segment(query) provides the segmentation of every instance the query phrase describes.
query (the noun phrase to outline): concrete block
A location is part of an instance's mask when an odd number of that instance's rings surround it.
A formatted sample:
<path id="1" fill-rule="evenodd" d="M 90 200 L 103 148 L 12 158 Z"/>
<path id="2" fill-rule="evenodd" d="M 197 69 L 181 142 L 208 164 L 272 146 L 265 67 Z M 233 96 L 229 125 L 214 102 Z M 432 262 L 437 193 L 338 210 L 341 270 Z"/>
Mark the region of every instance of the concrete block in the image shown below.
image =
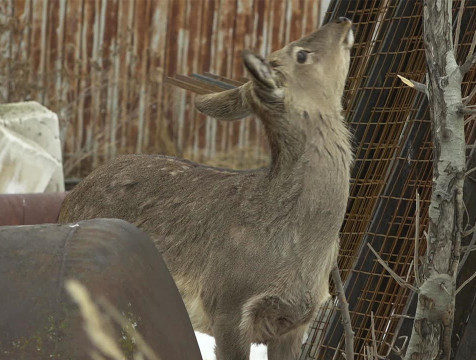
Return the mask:
<path id="1" fill-rule="evenodd" d="M 0 105 L 0 126 L 15 132 L 35 143 L 47 153 L 56 161 L 56 166 L 49 182 L 44 190 L 46 192 L 59 192 L 64 191 L 64 178 L 63 174 L 61 145 L 59 133 L 59 123 L 57 115 L 37 102 L 32 101 L 18 103 L 4 104 Z M 37 155 L 44 158 L 44 155 Z"/>

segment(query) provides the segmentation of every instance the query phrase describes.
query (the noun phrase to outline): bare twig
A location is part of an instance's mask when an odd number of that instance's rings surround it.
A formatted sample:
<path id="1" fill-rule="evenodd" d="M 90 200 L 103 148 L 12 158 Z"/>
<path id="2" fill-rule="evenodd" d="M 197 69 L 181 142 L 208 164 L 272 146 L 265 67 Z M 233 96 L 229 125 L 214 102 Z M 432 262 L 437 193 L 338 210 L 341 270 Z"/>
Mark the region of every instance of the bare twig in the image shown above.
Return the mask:
<path id="1" fill-rule="evenodd" d="M 423 93 L 426 95 L 428 95 L 428 90 L 426 85 L 422 83 L 414 81 L 415 80 L 408 79 L 400 75 L 397 75 L 398 78 L 406 85 L 413 88 L 418 91 Z"/>
<path id="2" fill-rule="evenodd" d="M 397 338 L 399 339 L 403 339 L 403 342 L 401 346 L 399 348 L 397 345 L 393 345 L 391 350 L 398 356 L 402 358 L 403 358 L 405 349 L 409 338 L 408 336 L 401 336 Z"/>
<path id="3" fill-rule="evenodd" d="M 390 268 L 388 264 L 384 261 L 382 259 L 370 244 L 366 244 L 374 254 L 376 256 L 377 260 L 397 282 L 400 285 L 413 291 L 418 292 L 418 288 L 417 288 L 404 280 Z"/>
<path id="4" fill-rule="evenodd" d="M 465 6 L 465 0 L 462 0 L 460 4 L 460 7 L 458 13 L 456 31 L 455 29 L 454 46 L 454 50 L 455 54 L 457 52 L 457 48 L 460 35 L 460 31 L 461 23 Z"/>
<path id="5" fill-rule="evenodd" d="M 405 280 L 407 282 L 409 282 L 410 277 L 412 272 L 413 272 L 414 261 L 412 260 L 411 260 Z"/>
<path id="6" fill-rule="evenodd" d="M 476 119 L 476 114 L 473 114 L 473 115 L 469 117 L 464 121 L 464 125 L 465 125 L 472 121 Z"/>
<path id="7" fill-rule="evenodd" d="M 476 86 L 474 86 L 474 87 L 468 95 L 462 99 L 463 104 L 466 105 L 469 103 L 476 93 Z"/>
<path id="8" fill-rule="evenodd" d="M 462 236 L 463 238 L 470 235 L 475 232 L 476 228 L 476 225 L 475 225 L 470 229 L 468 230 L 463 232 Z"/>
<path id="9" fill-rule="evenodd" d="M 394 314 L 390 316 L 393 317 L 402 318 L 414 320 L 416 318 L 408 315 L 400 314 Z"/>
<path id="10" fill-rule="evenodd" d="M 342 323 L 344 328 L 345 336 L 345 351 L 347 360 L 354 360 L 354 333 L 351 326 L 351 320 L 349 310 L 349 306 L 345 296 L 345 293 L 337 264 L 336 264 L 331 273 L 332 274 L 332 278 L 336 288 L 337 295 L 339 302 L 339 307 L 341 314 Z"/>
<path id="11" fill-rule="evenodd" d="M 476 167 L 474 167 L 472 168 L 465 173 L 465 177 L 472 173 L 472 172 L 476 171 Z"/>
<path id="12" fill-rule="evenodd" d="M 464 255 L 460 261 L 458 271 L 459 272 L 464 265 L 471 251 L 475 250 L 475 248 L 474 246 L 476 242 L 476 232 L 473 232 L 473 235 L 469 244 L 465 249 Z"/>
<path id="13" fill-rule="evenodd" d="M 476 45 L 476 30 L 473 34 L 472 43 L 471 41 L 470 50 L 469 48 L 467 59 L 470 58 L 470 57 L 472 53 L 474 57 Z"/>
<path id="14" fill-rule="evenodd" d="M 414 258 L 414 266 L 415 278 L 415 282 L 418 288 L 420 287 L 421 283 L 421 281 L 419 271 L 419 236 L 420 208 L 420 196 L 417 190 L 416 195 L 416 203 L 415 226 L 415 235 Z"/>
<path id="15" fill-rule="evenodd" d="M 378 354 L 377 345 L 376 339 L 375 332 L 374 315 L 372 310 L 371 313 L 371 327 L 372 343 L 373 351 L 375 358 L 379 359 L 378 358 Z"/>
<path id="16" fill-rule="evenodd" d="M 459 110 L 459 112 L 463 115 L 469 115 L 476 114 L 476 109 L 472 109 L 468 107 L 462 106 Z"/>
<path id="17" fill-rule="evenodd" d="M 476 62 L 476 53 L 474 53 L 470 56 L 468 56 L 468 57 L 464 63 L 460 66 L 460 71 L 462 75 L 466 74 Z"/>
<path id="18" fill-rule="evenodd" d="M 457 295 L 464 287 L 465 286 L 472 280 L 476 277 L 476 271 L 473 275 L 460 285 L 456 291 L 455 295 Z"/>
<path id="19" fill-rule="evenodd" d="M 469 246 L 464 246 L 462 247 L 462 251 L 466 251 L 471 252 L 476 250 L 476 246 L 471 246 L 467 245 Z"/>

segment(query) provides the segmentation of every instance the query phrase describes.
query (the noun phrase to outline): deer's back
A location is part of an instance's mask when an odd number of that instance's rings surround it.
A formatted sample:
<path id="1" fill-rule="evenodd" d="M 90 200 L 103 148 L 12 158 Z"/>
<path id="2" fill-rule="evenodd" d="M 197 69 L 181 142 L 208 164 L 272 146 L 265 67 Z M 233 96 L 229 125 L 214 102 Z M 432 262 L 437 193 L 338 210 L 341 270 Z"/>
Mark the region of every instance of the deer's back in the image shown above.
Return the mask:
<path id="1" fill-rule="evenodd" d="M 198 222 L 215 214 L 235 212 L 244 195 L 250 193 L 261 171 L 235 171 L 204 166 L 190 161 L 159 155 L 129 155 L 119 157 L 98 168 L 76 186 L 64 201 L 59 218 L 59 222 L 72 222 L 92 218 L 120 218 L 135 224 L 148 232 L 166 234 L 173 228 L 175 233 L 183 227 L 187 227 L 195 214 Z M 184 218 L 187 214 L 191 219 Z"/>

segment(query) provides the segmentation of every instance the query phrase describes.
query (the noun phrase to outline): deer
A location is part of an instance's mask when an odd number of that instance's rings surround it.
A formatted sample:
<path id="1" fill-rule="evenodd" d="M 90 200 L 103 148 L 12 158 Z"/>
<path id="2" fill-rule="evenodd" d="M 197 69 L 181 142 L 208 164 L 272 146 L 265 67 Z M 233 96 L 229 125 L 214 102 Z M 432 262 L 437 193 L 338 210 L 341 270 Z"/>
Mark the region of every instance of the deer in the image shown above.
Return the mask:
<path id="1" fill-rule="evenodd" d="M 177 285 L 195 330 L 214 336 L 216 341 L 215 351 L 218 360 L 248 360 L 252 343 L 266 344 L 269 360 L 286 360 L 298 358 L 305 333 L 318 308 L 329 298 L 329 275 L 336 263 L 339 247 L 339 231 L 344 218 L 349 194 L 350 170 L 353 159 L 349 133 L 342 114 L 342 99 L 350 62 L 350 53 L 354 38 L 351 20 L 340 17 L 264 58 L 248 50 L 242 51 L 242 60 L 250 80 L 239 87 L 224 91 L 196 96 L 195 105 L 200 112 L 222 121 L 234 121 L 254 114 L 259 118 L 265 130 L 270 150 L 270 165 L 261 169 L 239 170 L 217 168 L 169 156 L 140 154 L 120 156 L 97 168 L 70 192 L 61 207 L 59 221 L 63 223 L 95 218 L 118 218 L 130 222 L 149 234 L 165 261 Z"/>

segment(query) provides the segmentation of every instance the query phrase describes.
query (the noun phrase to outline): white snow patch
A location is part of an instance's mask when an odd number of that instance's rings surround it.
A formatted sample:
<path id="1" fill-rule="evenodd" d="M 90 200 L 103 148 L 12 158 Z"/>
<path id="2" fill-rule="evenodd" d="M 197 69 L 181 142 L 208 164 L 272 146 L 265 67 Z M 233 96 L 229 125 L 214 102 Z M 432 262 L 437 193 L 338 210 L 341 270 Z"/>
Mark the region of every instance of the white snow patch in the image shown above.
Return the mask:
<path id="1" fill-rule="evenodd" d="M 216 360 L 214 349 L 215 347 L 215 342 L 214 338 L 208 335 L 199 332 L 195 332 L 195 333 L 199 346 L 203 360 Z M 250 360 L 267 360 L 267 350 L 265 345 L 252 345 L 251 348 Z"/>

